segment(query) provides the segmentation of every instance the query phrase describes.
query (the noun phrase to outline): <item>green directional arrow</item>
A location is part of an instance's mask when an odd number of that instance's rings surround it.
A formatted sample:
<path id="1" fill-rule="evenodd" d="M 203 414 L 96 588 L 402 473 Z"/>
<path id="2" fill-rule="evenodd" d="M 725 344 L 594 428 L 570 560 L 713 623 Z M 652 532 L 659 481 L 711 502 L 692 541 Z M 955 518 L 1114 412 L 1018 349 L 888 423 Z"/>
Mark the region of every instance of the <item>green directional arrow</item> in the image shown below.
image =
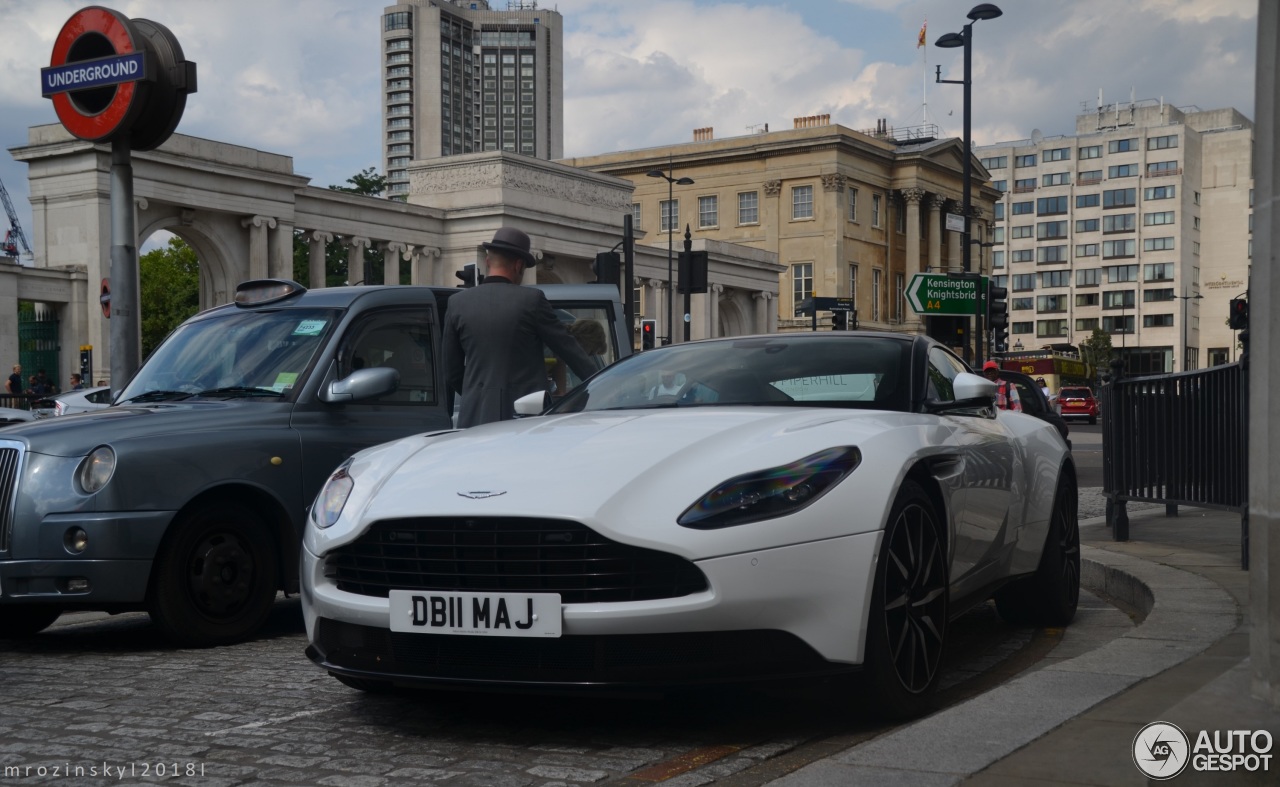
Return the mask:
<path id="1" fill-rule="evenodd" d="M 915 313 L 923 315 L 972 315 L 976 313 L 978 286 L 986 286 L 986 278 L 964 278 L 952 277 L 945 274 L 920 273 L 913 276 L 906 290 L 906 295 L 909 305 Z"/>

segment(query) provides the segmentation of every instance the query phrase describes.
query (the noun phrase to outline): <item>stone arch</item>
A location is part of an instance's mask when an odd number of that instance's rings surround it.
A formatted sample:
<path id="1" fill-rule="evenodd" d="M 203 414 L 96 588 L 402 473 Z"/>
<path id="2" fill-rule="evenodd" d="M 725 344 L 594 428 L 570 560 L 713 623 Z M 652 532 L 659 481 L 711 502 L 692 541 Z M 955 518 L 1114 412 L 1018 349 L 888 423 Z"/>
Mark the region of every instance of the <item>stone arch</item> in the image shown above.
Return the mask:
<path id="1" fill-rule="evenodd" d="M 234 248 L 244 246 L 245 231 L 238 227 L 218 227 L 218 217 L 207 216 L 202 211 L 180 212 L 161 212 L 153 216 L 140 216 L 140 226 L 138 230 L 138 248 L 155 232 L 167 231 L 181 238 L 195 251 L 199 264 L 199 308 L 202 310 L 229 302 L 233 296 L 236 284 L 246 278 L 246 263 L 242 256 L 235 253 Z M 228 244 L 228 238 L 236 240 L 235 246 Z"/>
<path id="2" fill-rule="evenodd" d="M 737 336 L 759 332 L 753 329 L 753 322 L 749 317 L 749 312 L 744 310 L 741 300 L 744 296 L 741 291 L 736 291 L 721 300 L 718 307 L 718 336 Z"/>

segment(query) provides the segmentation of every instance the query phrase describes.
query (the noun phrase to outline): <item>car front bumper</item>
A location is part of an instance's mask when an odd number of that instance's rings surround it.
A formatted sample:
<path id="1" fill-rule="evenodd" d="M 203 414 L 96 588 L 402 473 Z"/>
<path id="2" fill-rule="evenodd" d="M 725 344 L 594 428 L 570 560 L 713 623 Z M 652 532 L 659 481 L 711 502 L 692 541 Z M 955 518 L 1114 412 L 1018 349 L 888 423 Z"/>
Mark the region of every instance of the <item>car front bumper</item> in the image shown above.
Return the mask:
<path id="1" fill-rule="evenodd" d="M 447 635 L 391 632 L 388 599 L 340 591 L 324 573 L 324 560 L 302 549 L 302 603 L 309 640 L 308 656 L 324 669 L 347 676 L 409 684 L 531 685 L 552 686 L 601 685 L 672 685 L 804 676 L 853 670 L 861 663 L 865 641 L 867 613 L 881 534 L 874 532 L 696 561 L 708 580 L 708 590 L 686 596 L 648 601 L 562 605 L 562 637 L 540 638 Z"/>

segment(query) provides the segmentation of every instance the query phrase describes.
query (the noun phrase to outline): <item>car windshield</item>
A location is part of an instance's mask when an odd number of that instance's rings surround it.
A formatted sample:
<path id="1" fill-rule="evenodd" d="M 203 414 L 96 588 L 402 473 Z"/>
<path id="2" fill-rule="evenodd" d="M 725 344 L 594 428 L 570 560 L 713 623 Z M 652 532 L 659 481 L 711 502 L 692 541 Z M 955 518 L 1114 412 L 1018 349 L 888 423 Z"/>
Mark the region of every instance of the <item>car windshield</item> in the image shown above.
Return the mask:
<path id="1" fill-rule="evenodd" d="M 330 309 L 278 309 L 274 310 L 224 310 L 206 318 L 189 321 L 178 327 L 149 357 L 117 400 L 121 403 L 182 399 L 197 396 L 275 400 L 290 397 L 295 384 L 301 380 L 341 313 Z"/>
<path id="2" fill-rule="evenodd" d="M 818 338 L 808 335 L 756 337 L 676 345 L 631 356 L 598 374 L 551 409 L 552 413 L 674 407 L 755 405 L 782 406 L 812 406 L 904 410 L 909 408 L 909 342 L 894 338 L 847 336 Z"/>

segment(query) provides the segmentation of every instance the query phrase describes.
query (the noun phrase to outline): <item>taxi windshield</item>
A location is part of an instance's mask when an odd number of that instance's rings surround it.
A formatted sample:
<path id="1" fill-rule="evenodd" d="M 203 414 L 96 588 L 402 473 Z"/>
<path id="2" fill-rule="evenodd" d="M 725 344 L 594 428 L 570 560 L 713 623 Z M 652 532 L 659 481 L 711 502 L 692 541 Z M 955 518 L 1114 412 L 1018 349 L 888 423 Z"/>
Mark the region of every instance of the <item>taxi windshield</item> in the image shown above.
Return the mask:
<path id="1" fill-rule="evenodd" d="M 268 310 L 227 310 L 180 325 L 151 355 L 118 398 L 118 403 L 203 397 L 278 400 L 291 397 L 296 384 L 300 384 L 341 313 L 331 309 L 290 309 Z"/>

